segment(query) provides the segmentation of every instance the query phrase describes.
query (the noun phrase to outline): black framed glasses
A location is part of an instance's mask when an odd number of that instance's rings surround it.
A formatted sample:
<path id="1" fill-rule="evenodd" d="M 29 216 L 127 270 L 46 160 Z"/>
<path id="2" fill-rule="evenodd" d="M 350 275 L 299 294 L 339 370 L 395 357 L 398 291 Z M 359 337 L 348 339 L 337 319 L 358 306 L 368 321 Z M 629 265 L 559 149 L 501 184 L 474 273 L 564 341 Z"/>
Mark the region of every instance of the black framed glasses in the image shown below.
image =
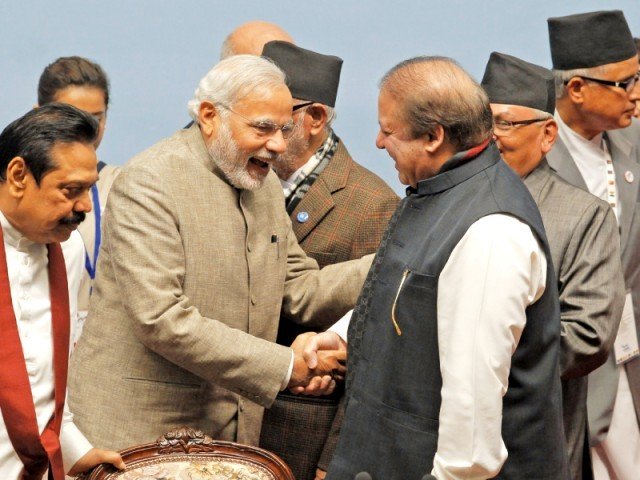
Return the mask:
<path id="1" fill-rule="evenodd" d="M 310 101 L 302 103 L 293 106 L 292 111 L 294 112 L 300 109 L 311 105 L 316 102 Z"/>
<path id="2" fill-rule="evenodd" d="M 508 136 L 516 129 L 520 126 L 524 126 L 533 124 L 538 122 L 542 122 L 547 120 L 550 118 L 535 118 L 533 119 L 524 120 L 518 121 L 511 121 L 500 119 L 494 119 L 493 123 L 494 129 L 494 133 L 499 136 Z"/>
<path id="3" fill-rule="evenodd" d="M 633 89 L 640 78 L 640 72 L 637 72 L 634 76 L 622 81 L 615 81 L 600 79 L 584 76 L 577 76 L 585 80 L 595 82 L 603 85 L 616 87 L 621 88 L 627 92 L 629 92 Z M 564 81 L 565 85 L 570 81 Z"/>
<path id="4" fill-rule="evenodd" d="M 279 125 L 274 122 L 267 120 L 253 120 L 248 118 L 223 104 L 217 104 L 221 107 L 245 120 L 247 125 L 256 131 L 259 137 L 270 137 L 276 134 L 278 130 L 281 132 L 284 139 L 289 139 L 296 129 L 296 124 L 291 120 L 283 125 Z"/>

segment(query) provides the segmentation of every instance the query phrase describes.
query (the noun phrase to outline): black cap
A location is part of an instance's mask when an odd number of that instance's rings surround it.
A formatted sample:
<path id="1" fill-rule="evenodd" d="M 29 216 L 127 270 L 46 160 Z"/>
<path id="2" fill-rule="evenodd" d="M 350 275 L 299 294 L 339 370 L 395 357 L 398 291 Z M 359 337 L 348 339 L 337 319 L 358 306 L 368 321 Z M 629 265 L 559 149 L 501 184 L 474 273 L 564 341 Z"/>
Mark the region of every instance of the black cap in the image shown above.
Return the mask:
<path id="1" fill-rule="evenodd" d="M 555 106 L 555 88 L 553 75 L 550 70 L 509 55 L 493 52 L 487 64 L 481 85 L 487 93 L 491 103 L 523 106 L 540 110 L 553 114 Z"/>
<path id="2" fill-rule="evenodd" d="M 262 56 L 274 62 L 286 75 L 289 88 L 293 97 L 297 99 L 306 100 L 320 103 L 331 107 L 335 107 L 335 104 L 343 60 L 339 57 L 320 54 L 297 46 L 285 41 L 272 41 L 265 44 Z"/>
<path id="3" fill-rule="evenodd" d="M 549 18 L 548 24 L 553 68 L 559 70 L 568 70 L 594 67 L 626 60 L 637 55 L 636 48 L 629 27 L 622 11 L 618 10 L 611 11 L 599 11 L 561 17 Z"/>

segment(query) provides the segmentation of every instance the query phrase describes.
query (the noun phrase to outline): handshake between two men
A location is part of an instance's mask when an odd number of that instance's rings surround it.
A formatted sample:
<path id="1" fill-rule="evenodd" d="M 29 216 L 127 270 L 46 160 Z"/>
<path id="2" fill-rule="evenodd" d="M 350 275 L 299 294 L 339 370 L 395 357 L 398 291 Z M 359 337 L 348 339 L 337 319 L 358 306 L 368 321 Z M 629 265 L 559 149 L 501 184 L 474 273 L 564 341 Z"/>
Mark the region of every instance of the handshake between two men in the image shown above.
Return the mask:
<path id="1" fill-rule="evenodd" d="M 337 382 L 344 380 L 346 371 L 347 343 L 336 333 L 332 332 L 317 333 L 313 332 L 307 332 L 299 335 L 291 345 L 294 355 L 293 367 L 288 387 L 292 393 L 316 396 L 331 394 L 335 390 Z"/>

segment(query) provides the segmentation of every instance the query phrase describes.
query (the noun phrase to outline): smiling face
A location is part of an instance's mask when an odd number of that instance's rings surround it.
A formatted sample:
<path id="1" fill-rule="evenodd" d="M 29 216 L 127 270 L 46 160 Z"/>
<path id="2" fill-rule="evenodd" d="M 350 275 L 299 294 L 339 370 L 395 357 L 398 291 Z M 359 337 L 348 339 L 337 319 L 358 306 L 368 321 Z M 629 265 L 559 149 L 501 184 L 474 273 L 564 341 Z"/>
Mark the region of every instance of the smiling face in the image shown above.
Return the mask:
<path id="1" fill-rule="evenodd" d="M 67 240 L 72 232 L 91 210 L 91 203 L 88 192 L 90 188 L 97 180 L 97 160 L 93 144 L 74 143 L 55 143 L 49 154 L 55 167 L 44 174 L 38 184 L 21 157 L 12 158 L 7 169 L 5 186 L 9 191 L 15 202 L 16 207 L 8 217 L 9 221 L 30 240 L 39 243 L 61 242 Z"/>
<path id="2" fill-rule="evenodd" d="M 386 150 L 390 157 L 394 160 L 400 182 L 405 185 L 410 185 L 415 188 L 419 181 L 429 178 L 437 173 L 437 168 L 430 160 L 425 149 L 425 140 L 421 138 L 413 139 L 409 127 L 401 114 L 404 107 L 400 102 L 383 88 L 380 92 L 378 102 L 378 112 L 379 130 L 376 140 L 377 148 Z"/>
<path id="3" fill-rule="evenodd" d="M 279 128 L 292 122 L 292 98 L 287 87 L 282 85 L 265 92 L 254 92 L 237 102 L 229 109 L 218 106 L 220 113 L 213 113 L 209 119 L 206 110 L 211 109 L 216 112 L 216 108 L 208 102 L 202 102 L 200 124 L 210 123 L 210 127 L 202 129 L 210 154 L 231 184 L 238 188 L 252 190 L 260 187 L 278 156 L 286 150 L 287 144 Z M 267 124 L 279 126 L 275 131 L 268 132 L 258 126 Z"/>

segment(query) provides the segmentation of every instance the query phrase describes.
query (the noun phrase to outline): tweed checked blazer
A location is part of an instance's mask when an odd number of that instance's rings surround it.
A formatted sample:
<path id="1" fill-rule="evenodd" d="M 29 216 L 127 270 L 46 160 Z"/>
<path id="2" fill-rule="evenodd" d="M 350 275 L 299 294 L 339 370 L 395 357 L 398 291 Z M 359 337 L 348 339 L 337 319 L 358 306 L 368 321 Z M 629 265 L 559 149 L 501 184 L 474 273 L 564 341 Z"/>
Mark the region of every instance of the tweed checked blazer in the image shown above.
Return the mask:
<path id="1" fill-rule="evenodd" d="M 546 231 L 558 284 L 561 314 L 561 339 L 560 366 L 562 382 L 564 428 L 572 480 L 592 478 L 588 445 L 586 404 L 587 400 L 587 375 L 605 362 L 614 341 L 624 302 L 624 283 L 620 261 L 619 237 L 615 216 L 609 204 L 592 195 L 569 184 L 556 175 L 544 160 L 540 166 L 528 175 L 524 181 L 538 206 Z"/>
<path id="2" fill-rule="evenodd" d="M 618 200 L 621 205 L 621 214 L 618 222 L 621 240 L 621 260 L 626 289 L 631 292 L 637 331 L 640 335 L 640 207 L 639 203 L 640 169 L 640 124 L 635 121 L 627 129 L 605 132 L 605 139 L 612 157 L 618 193 Z M 618 385 L 618 371 L 615 364 L 615 359 L 612 350 L 608 359 L 602 366 L 589 375 L 588 402 L 588 419 L 592 446 L 599 444 L 606 436 L 610 423 Z M 548 164 L 558 175 L 568 182 L 584 190 L 588 189 L 566 145 L 558 138 L 553 148 L 547 155 Z M 640 423 L 640 356 L 624 364 L 627 374 L 636 413 L 636 420 Z"/>
<path id="3" fill-rule="evenodd" d="M 321 266 L 358 258 L 375 252 L 389 220 L 399 203 L 399 198 L 387 184 L 375 174 L 353 161 L 343 142 L 340 140 L 333 158 L 299 203 L 291 216 L 294 232 L 303 250 L 317 261 Z M 304 224 L 296 220 L 298 212 L 308 212 L 309 218 Z"/>
<path id="4" fill-rule="evenodd" d="M 164 140 L 132 159 L 114 182 L 104 220 L 104 237 L 98 267 L 99 271 L 84 332 L 71 361 L 68 398 L 78 426 L 95 445 L 116 449 L 150 441 L 174 426 L 185 425 L 200 428 L 215 438 L 257 445 L 264 407 L 270 406 L 285 379 L 292 359 L 291 349 L 274 343 L 281 310 L 294 320 L 319 326 L 332 323 L 353 307 L 372 258 L 330 266 L 321 271 L 298 245 L 283 205 L 283 194 L 275 174 L 269 173 L 262 188 L 252 191 L 234 189 L 225 179 L 208 154 L 197 124 Z"/>

